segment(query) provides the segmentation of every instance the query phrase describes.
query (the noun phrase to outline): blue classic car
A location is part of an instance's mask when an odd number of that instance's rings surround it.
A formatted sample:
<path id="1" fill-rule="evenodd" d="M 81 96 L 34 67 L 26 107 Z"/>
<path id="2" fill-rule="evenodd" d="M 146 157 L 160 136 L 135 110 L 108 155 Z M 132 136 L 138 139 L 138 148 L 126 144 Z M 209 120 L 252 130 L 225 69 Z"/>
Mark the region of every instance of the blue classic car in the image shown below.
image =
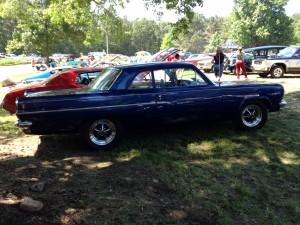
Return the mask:
<path id="1" fill-rule="evenodd" d="M 44 81 L 45 80 L 55 73 L 60 72 L 67 70 L 74 69 L 74 67 L 72 66 L 62 66 L 60 67 L 56 67 L 50 68 L 44 71 L 37 74 L 26 77 L 22 80 L 23 83 L 40 82 Z"/>
<path id="2" fill-rule="evenodd" d="M 17 113 L 18 121 L 14 124 L 28 134 L 38 134 L 79 133 L 86 144 L 91 148 L 99 150 L 109 150 L 117 144 L 126 128 L 131 128 L 137 126 L 147 126 L 148 124 L 157 126 L 161 124 L 183 122 L 195 120 L 222 119 L 234 121 L 237 127 L 246 130 L 255 130 L 263 127 L 267 120 L 268 112 L 278 111 L 285 103 L 283 99 L 284 89 L 282 85 L 276 84 L 236 84 L 214 83 L 193 64 L 181 62 L 171 62 L 167 63 L 152 63 L 116 66 L 107 68 L 85 88 L 74 90 L 49 91 L 30 94 L 17 100 Z"/>

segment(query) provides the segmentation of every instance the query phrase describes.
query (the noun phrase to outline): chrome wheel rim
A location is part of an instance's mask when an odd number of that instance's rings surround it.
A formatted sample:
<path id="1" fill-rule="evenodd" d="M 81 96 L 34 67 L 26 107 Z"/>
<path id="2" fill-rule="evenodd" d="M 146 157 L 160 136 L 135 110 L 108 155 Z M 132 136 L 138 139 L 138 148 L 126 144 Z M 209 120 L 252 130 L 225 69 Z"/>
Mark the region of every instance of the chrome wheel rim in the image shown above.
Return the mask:
<path id="1" fill-rule="evenodd" d="M 260 107 L 256 105 L 247 105 L 242 112 L 242 120 L 244 125 L 248 127 L 254 127 L 258 125 L 262 120 L 263 114 L 262 116 L 262 111 Z"/>
<path id="2" fill-rule="evenodd" d="M 110 120 L 104 119 L 103 119 L 95 121 L 90 127 L 89 132 L 89 137 L 90 139 L 94 144 L 104 146 L 112 142 L 114 139 L 116 135 L 117 129 L 116 131 L 116 126 Z"/>
<path id="3" fill-rule="evenodd" d="M 274 76 L 277 77 L 277 78 L 282 76 L 283 72 L 284 71 L 280 68 L 275 68 L 274 71 Z"/>

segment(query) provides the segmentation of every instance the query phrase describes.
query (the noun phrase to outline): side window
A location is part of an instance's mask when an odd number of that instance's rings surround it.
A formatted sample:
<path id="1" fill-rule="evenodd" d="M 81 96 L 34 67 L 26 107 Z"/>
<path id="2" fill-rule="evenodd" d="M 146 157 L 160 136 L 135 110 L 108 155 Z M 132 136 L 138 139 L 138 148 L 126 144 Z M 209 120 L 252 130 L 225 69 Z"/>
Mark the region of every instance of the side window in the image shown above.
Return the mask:
<path id="1" fill-rule="evenodd" d="M 89 78 L 88 73 L 80 73 L 82 74 L 77 74 L 76 81 L 77 84 L 82 84 L 86 85 L 90 83 L 90 82 Z"/>
<path id="2" fill-rule="evenodd" d="M 194 86 L 207 85 L 207 84 L 197 72 L 192 69 L 180 68 L 171 68 L 173 69 L 155 70 L 154 71 L 155 84 L 156 88 L 168 88 L 177 87 Z"/>
<path id="3" fill-rule="evenodd" d="M 85 73 L 77 74 L 76 81 L 77 84 L 82 84 L 86 85 L 88 84 L 100 74 L 102 72 L 94 72 L 90 73 Z"/>
<path id="4" fill-rule="evenodd" d="M 152 75 L 151 71 L 145 71 L 138 74 L 137 75 L 132 82 L 129 87 L 129 89 L 144 89 L 153 88 L 153 82 Z"/>
<path id="5" fill-rule="evenodd" d="M 272 56 L 277 54 L 279 51 L 279 49 L 269 49 L 268 52 L 268 56 Z"/>

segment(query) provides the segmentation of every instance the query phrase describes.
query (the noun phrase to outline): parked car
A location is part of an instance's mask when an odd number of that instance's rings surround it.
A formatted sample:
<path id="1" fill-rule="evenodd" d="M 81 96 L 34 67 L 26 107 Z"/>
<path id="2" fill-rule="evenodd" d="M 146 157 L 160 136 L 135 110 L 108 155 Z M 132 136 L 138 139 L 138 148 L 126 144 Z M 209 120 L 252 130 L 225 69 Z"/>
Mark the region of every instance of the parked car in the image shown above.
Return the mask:
<path id="1" fill-rule="evenodd" d="M 50 56 L 48 61 L 47 62 L 47 58 L 39 57 L 33 57 L 32 66 L 36 68 L 36 70 L 43 71 L 44 71 L 50 68 L 57 67 L 59 63 L 58 62 L 58 58 L 51 56 Z"/>
<path id="2" fill-rule="evenodd" d="M 253 71 L 258 73 L 260 77 L 266 77 L 270 74 L 272 78 L 278 78 L 283 77 L 285 73 L 294 73 L 299 74 L 300 72 L 300 46 L 292 46 L 282 49 L 277 55 L 270 57 L 267 59 L 255 59 L 252 64 Z"/>
<path id="3" fill-rule="evenodd" d="M 247 51 L 247 53 L 252 53 L 255 60 L 256 59 L 266 59 L 270 57 L 272 57 L 276 55 L 283 49 L 289 46 L 277 45 L 271 45 L 267 46 L 261 46 L 257 47 L 249 48 L 243 51 Z"/>
<path id="4" fill-rule="evenodd" d="M 212 59 L 215 54 L 216 53 L 209 53 L 207 54 L 201 54 L 197 57 L 192 58 L 188 59 L 185 60 L 185 62 L 191 63 L 195 65 L 196 66 L 198 65 L 196 64 L 200 61 L 211 59 Z"/>
<path id="5" fill-rule="evenodd" d="M 206 60 L 202 60 L 197 62 L 197 66 L 199 69 L 204 71 L 205 72 L 210 73 L 208 72 L 213 72 L 213 67 L 214 63 L 213 65 L 212 59 L 208 59 Z"/>
<path id="6" fill-rule="evenodd" d="M 89 67 L 78 69 L 72 69 L 72 66 L 69 70 L 52 75 L 43 82 L 37 82 L 33 84 L 26 85 L 20 88 L 20 87 L 9 92 L 5 97 L 2 104 L 4 109 L 8 111 L 12 114 L 16 112 L 16 107 L 15 102 L 18 97 L 23 97 L 26 93 L 50 90 L 68 89 L 75 88 L 81 88 L 90 83 L 94 78 L 98 76 L 101 71 L 105 68 L 111 66 L 118 65 L 118 62 L 108 61 L 101 61 L 96 64 L 93 64 L 93 67 Z M 150 60 L 155 61 L 164 61 L 168 55 L 173 54 L 179 50 L 175 48 L 171 48 L 160 51 Z M 108 57 L 116 60 L 126 58 L 126 56 L 113 54 L 113 57 Z"/>
<path id="7" fill-rule="evenodd" d="M 64 71 L 67 70 L 73 69 L 76 67 L 72 66 L 61 66 L 63 67 L 58 67 L 50 68 L 47 70 L 43 72 L 37 73 L 39 74 L 29 76 L 24 78 L 22 81 L 24 83 L 28 83 L 26 84 L 33 82 L 41 82 L 43 81 L 52 75 L 58 72 Z"/>
<path id="8" fill-rule="evenodd" d="M 252 72 L 252 63 L 254 59 L 266 59 L 280 53 L 278 52 L 288 46 L 276 45 L 269 45 L 267 46 L 262 46 L 244 49 L 245 54 L 246 52 L 245 63 L 246 69 L 248 72 Z M 229 60 L 227 64 L 226 63 L 224 72 L 232 72 L 230 73 L 236 74 L 236 69 L 235 65 L 236 61 L 236 54 L 234 53 L 229 56 Z"/>
<path id="9" fill-rule="evenodd" d="M 6 57 L 7 58 L 16 59 L 17 57 L 17 55 L 15 54 L 6 54 L 5 58 Z"/>
<path id="10" fill-rule="evenodd" d="M 236 52 L 232 54 L 228 57 L 228 60 L 224 67 L 224 73 L 231 73 L 236 74 Z M 254 58 L 252 53 L 245 53 L 244 61 L 247 73 L 248 72 L 252 72 L 252 66 L 251 68 L 252 62 L 252 61 Z"/>
<path id="11" fill-rule="evenodd" d="M 191 54 L 185 59 L 190 59 L 200 57 L 202 57 L 200 56 L 205 54 Z"/>
<path id="12" fill-rule="evenodd" d="M 87 61 L 79 61 L 81 60 L 77 61 L 78 60 L 74 61 L 69 61 L 62 64 L 62 66 L 77 66 L 79 68 L 87 67 L 89 66 Z"/>
<path id="13" fill-rule="evenodd" d="M 106 68 L 90 85 L 83 89 L 52 91 L 33 93 L 17 100 L 17 113 L 18 121 L 14 124 L 25 133 L 42 135 L 64 133 L 79 133 L 87 146 L 97 150 L 108 150 L 117 145 L 121 139 L 123 130 L 130 128 L 156 126 L 163 124 L 176 123 L 180 122 L 188 125 L 187 121 L 207 120 L 233 120 L 239 128 L 247 130 L 255 130 L 263 127 L 267 120 L 268 112 L 278 111 L 285 103 L 283 99 L 285 89 L 279 84 L 244 84 L 217 84 L 212 81 L 193 64 L 181 62 L 165 62 L 161 63 L 154 63 L 123 65 Z"/>
<path id="14" fill-rule="evenodd" d="M 2 104 L 3 109 L 4 109 L 13 115 L 16 111 L 16 99 L 20 97 L 24 97 L 25 93 L 29 93 L 41 91 L 55 90 L 64 89 L 76 89 L 86 87 L 93 79 L 99 75 L 103 68 L 98 67 L 96 68 L 88 68 L 72 69 L 58 73 L 41 82 L 30 84 L 25 85 L 12 90 L 7 93 L 4 98 Z"/>

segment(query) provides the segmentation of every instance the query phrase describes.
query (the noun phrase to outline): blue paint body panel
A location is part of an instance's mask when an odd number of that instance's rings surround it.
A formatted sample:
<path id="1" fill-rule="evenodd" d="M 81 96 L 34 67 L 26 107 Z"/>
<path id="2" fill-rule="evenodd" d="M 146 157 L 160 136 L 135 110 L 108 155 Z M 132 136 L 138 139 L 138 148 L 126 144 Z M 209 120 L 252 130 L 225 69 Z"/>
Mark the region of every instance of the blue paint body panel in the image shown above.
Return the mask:
<path id="1" fill-rule="evenodd" d="M 25 133 L 36 134 L 51 134 L 73 132 L 77 132 L 81 125 L 86 122 L 103 118 L 112 118 L 117 119 L 127 126 L 131 127 L 149 124 L 155 125 L 198 120 L 213 120 L 217 119 L 228 120 L 234 119 L 240 107 L 248 101 L 261 101 L 271 111 L 278 111 L 284 95 L 283 85 L 277 84 L 253 84 L 249 83 L 241 84 L 227 83 L 217 84 L 213 82 L 193 64 L 180 62 L 178 63 L 153 63 L 117 66 L 106 69 L 88 86 L 83 89 L 50 91 L 35 93 L 26 97 L 18 99 L 16 114 L 20 122 L 27 122 L 31 124 L 23 129 Z M 159 83 L 155 72 L 169 71 L 175 68 L 193 72 L 199 79 L 191 79 L 184 86 L 165 87 Z M 146 81 L 154 86 L 148 88 L 132 89 L 130 85 L 140 82 L 136 80 L 137 74 L 151 71 L 152 79 Z M 115 76 L 105 75 L 113 70 Z"/>

